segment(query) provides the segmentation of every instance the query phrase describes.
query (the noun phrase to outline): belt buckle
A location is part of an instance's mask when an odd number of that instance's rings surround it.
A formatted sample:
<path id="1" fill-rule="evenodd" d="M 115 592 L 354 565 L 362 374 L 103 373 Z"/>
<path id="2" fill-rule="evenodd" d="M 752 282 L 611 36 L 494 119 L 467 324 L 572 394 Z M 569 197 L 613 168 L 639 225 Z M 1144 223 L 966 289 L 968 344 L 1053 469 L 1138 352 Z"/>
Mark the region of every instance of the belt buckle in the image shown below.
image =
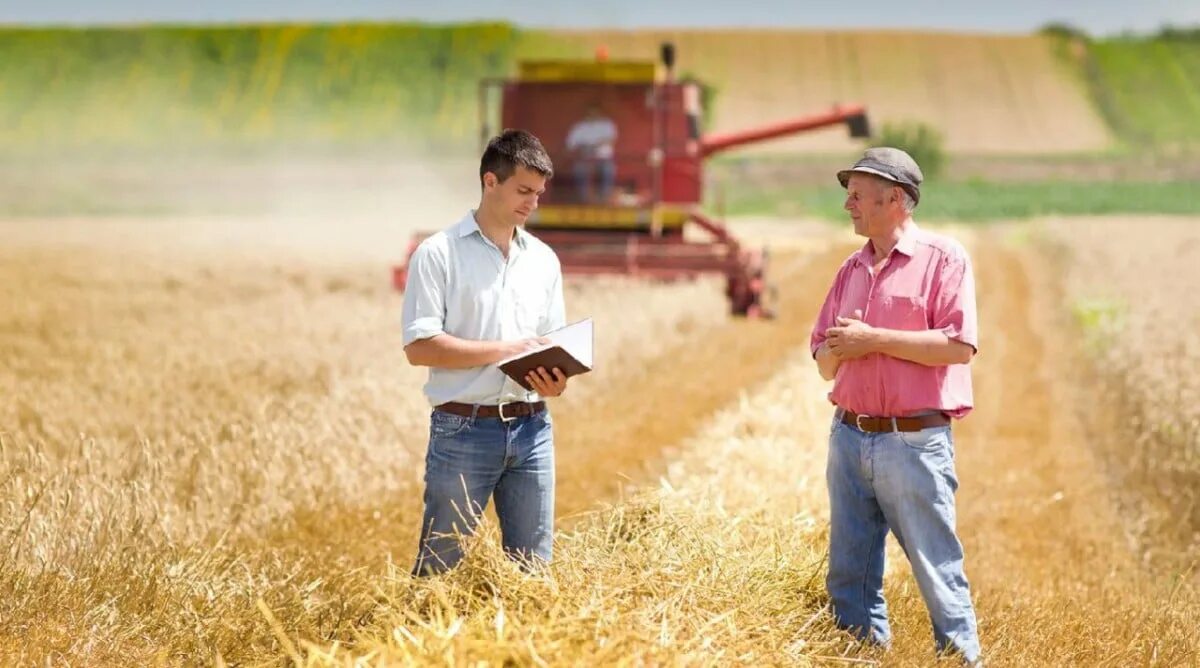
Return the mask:
<path id="1" fill-rule="evenodd" d="M 861 420 L 864 418 L 868 418 L 872 417 L 859 414 L 856 414 L 854 420 L 855 426 L 859 431 L 866 432 L 866 431 L 861 424 Z"/>
<path id="2" fill-rule="evenodd" d="M 505 418 L 504 411 L 504 406 L 509 405 L 515 402 L 511 401 L 506 402 L 500 402 L 497 406 L 498 416 L 502 423 L 508 423 L 516 419 L 518 416 L 514 414 L 510 417 Z"/>

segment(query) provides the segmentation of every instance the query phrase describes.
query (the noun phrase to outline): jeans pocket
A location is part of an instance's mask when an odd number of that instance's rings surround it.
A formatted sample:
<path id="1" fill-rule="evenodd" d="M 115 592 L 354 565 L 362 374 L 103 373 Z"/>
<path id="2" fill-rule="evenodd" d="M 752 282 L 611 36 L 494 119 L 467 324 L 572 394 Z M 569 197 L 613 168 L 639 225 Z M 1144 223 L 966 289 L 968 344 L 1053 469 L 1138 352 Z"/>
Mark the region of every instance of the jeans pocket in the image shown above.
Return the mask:
<path id="1" fill-rule="evenodd" d="M 919 431 L 907 432 L 896 432 L 897 437 L 907 446 L 914 449 L 924 451 L 935 451 L 949 445 L 950 431 L 950 426 L 928 427 Z"/>
<path id="2" fill-rule="evenodd" d="M 442 411 L 434 410 L 431 415 L 430 430 L 431 439 L 438 439 L 454 437 L 464 431 L 470 424 L 471 418 Z"/>

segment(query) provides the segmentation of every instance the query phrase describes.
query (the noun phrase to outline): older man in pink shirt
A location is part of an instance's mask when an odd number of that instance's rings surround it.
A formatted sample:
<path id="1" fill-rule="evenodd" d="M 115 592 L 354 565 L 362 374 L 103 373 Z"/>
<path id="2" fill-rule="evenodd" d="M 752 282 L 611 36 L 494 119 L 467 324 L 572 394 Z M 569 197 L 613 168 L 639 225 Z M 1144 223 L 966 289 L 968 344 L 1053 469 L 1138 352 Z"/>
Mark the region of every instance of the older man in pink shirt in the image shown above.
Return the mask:
<path id="1" fill-rule="evenodd" d="M 967 416 L 973 405 L 969 364 L 979 345 L 972 265 L 961 243 L 918 228 L 911 215 L 920 198 L 921 170 L 908 154 L 895 148 L 874 148 L 837 177 L 847 191 L 846 206 L 857 234 L 869 240 L 840 267 L 811 334 L 811 348 L 823 378 L 835 381 L 829 397 L 835 407 L 827 469 L 831 511 L 830 562 L 827 585 L 836 622 L 865 640 L 887 646 L 891 637 L 882 590 L 886 534 L 893 532 L 908 558 L 931 617 L 937 650 L 956 654 L 969 665 L 981 661 L 976 619 L 963 566 L 963 551 L 955 529 L 955 475 L 951 420 Z"/>

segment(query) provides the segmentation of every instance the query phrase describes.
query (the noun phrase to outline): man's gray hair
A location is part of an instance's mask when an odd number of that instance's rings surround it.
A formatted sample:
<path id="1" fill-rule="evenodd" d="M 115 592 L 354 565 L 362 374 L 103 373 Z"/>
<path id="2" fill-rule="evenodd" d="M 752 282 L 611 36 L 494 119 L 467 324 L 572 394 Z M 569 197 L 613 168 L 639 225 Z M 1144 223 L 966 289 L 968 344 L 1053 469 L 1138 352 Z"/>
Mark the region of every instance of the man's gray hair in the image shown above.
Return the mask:
<path id="1" fill-rule="evenodd" d="M 898 189 L 901 194 L 901 203 L 906 213 L 912 213 L 916 207 L 917 203 L 908 190 L 898 183 L 889 179 L 875 175 L 875 180 L 890 191 Z"/>

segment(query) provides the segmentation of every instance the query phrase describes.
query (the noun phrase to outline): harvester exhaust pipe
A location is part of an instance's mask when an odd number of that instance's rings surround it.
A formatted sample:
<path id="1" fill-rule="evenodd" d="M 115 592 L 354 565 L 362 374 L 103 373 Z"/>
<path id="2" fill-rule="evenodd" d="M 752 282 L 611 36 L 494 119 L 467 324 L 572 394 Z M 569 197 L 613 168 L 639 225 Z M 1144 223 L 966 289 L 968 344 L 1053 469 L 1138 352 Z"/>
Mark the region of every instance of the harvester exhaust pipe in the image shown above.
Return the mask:
<path id="1" fill-rule="evenodd" d="M 675 49 L 673 42 L 663 42 L 660 47 L 661 61 L 666 69 L 668 81 L 674 81 Z"/>

